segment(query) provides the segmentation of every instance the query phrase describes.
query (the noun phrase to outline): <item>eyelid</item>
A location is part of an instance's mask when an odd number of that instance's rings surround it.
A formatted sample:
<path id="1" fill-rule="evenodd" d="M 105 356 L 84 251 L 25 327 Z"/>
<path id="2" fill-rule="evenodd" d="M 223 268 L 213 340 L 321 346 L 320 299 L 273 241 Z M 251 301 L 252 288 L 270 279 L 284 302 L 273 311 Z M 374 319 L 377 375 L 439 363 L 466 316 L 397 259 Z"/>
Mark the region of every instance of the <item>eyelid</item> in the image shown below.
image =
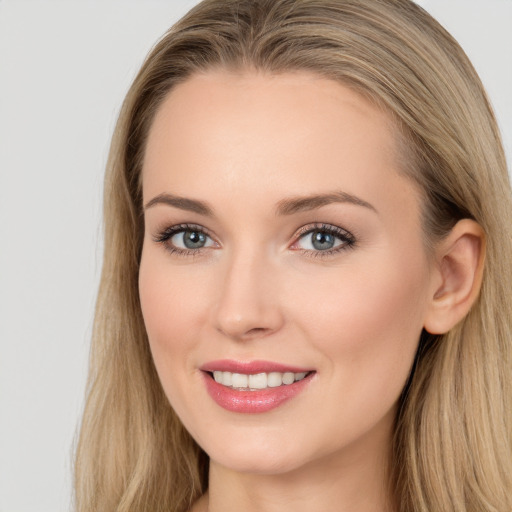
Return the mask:
<path id="1" fill-rule="evenodd" d="M 356 238 L 352 233 L 345 229 L 337 226 L 325 223 L 314 223 L 302 227 L 295 236 L 295 240 L 291 247 L 293 250 L 301 252 L 310 257 L 325 257 L 325 258 L 336 255 L 344 251 L 355 247 L 356 243 Z M 329 249 L 323 250 L 318 250 L 297 248 L 293 249 L 300 239 L 313 232 L 324 232 L 332 235 L 342 241 L 342 243 Z"/>
<path id="2" fill-rule="evenodd" d="M 294 241 L 290 249 L 300 252 L 310 257 L 327 257 L 332 256 L 344 250 L 354 247 L 356 240 L 353 234 L 343 228 L 334 225 L 323 223 L 313 223 L 302 227 L 294 236 Z M 209 246 L 205 246 L 192 249 L 182 248 L 168 243 L 171 238 L 176 235 L 183 232 L 192 231 L 204 234 L 219 247 L 220 245 L 204 226 L 195 224 L 183 223 L 170 226 L 158 233 L 153 239 L 157 243 L 161 243 L 170 254 L 175 253 L 181 256 L 199 256 L 204 250 L 212 248 Z M 298 241 L 307 235 L 316 232 L 325 232 L 339 239 L 342 243 L 329 249 L 322 250 L 294 248 Z"/>
<path id="3" fill-rule="evenodd" d="M 173 225 L 159 231 L 157 233 L 153 238 L 154 242 L 162 244 L 170 254 L 177 254 L 180 256 L 195 256 L 201 254 L 205 249 L 209 249 L 211 247 L 202 247 L 194 249 L 188 249 L 174 246 L 169 243 L 170 239 L 177 234 L 192 231 L 204 234 L 218 246 L 219 244 L 204 226 L 190 223 L 182 223 Z"/>
<path id="4" fill-rule="evenodd" d="M 206 235 L 214 241 L 214 238 L 207 229 L 203 226 L 197 224 L 189 223 L 181 223 L 166 227 L 160 230 L 158 230 L 157 234 L 153 237 L 154 241 L 160 241 L 164 238 L 168 238 L 178 233 L 188 231 L 194 231 L 202 233 Z"/>
<path id="5" fill-rule="evenodd" d="M 340 235 L 340 236 L 351 240 L 355 240 L 353 235 L 345 229 L 340 227 L 325 223 L 312 223 L 314 224 L 309 224 L 300 228 L 296 235 L 295 234 L 296 238 L 300 238 L 306 234 L 317 231 L 325 231 Z"/>

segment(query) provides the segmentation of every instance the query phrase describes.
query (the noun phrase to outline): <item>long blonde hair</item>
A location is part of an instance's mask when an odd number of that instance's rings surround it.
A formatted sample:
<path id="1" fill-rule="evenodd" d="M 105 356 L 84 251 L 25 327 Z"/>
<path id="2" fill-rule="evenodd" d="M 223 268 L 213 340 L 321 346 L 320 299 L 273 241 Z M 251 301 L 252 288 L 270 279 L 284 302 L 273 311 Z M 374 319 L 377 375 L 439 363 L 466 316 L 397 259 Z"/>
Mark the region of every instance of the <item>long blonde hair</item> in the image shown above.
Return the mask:
<path id="1" fill-rule="evenodd" d="M 95 317 L 86 405 L 76 455 L 75 492 L 77 512 L 184 512 L 207 488 L 208 460 L 175 415 L 162 390 L 151 357 L 140 308 L 137 281 L 143 229 L 140 176 L 147 133 L 160 103 L 174 86 L 197 72 L 215 68 L 242 70 L 249 67 L 273 73 L 306 69 L 354 88 L 390 112 L 403 142 L 403 172 L 418 184 L 424 196 L 423 225 L 428 246 L 445 235 L 459 218 L 473 218 L 486 231 L 486 263 L 480 296 L 467 317 L 445 336 L 422 335 L 411 377 L 401 397 L 394 438 L 392 481 L 400 512 L 504 512 L 512 510 L 512 194 L 499 132 L 480 80 L 461 48 L 437 22 L 410 0 L 204 0 L 168 31 L 151 51 L 125 99 L 114 135 L 106 173 L 104 205 L 105 231 L 104 263 Z"/>

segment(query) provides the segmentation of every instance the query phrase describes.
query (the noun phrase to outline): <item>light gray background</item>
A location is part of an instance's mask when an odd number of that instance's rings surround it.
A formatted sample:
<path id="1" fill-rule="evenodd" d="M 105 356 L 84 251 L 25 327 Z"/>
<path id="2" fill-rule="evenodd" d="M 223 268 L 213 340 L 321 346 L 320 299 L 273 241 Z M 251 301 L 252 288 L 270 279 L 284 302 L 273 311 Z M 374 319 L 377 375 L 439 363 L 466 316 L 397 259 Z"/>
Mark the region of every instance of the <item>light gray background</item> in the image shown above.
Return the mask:
<path id="1" fill-rule="evenodd" d="M 121 101 L 143 58 L 157 38 L 197 1 L 191 0 L 88 1 L 70 0 L 0 0 L 0 512 L 63 512 L 69 510 L 71 490 L 71 450 L 83 401 L 89 340 L 101 255 L 101 200 L 102 176 L 111 134 Z M 444 24 L 460 42 L 478 69 L 496 109 L 510 163 L 512 142 L 512 0 L 424 0 L 420 3 Z"/>

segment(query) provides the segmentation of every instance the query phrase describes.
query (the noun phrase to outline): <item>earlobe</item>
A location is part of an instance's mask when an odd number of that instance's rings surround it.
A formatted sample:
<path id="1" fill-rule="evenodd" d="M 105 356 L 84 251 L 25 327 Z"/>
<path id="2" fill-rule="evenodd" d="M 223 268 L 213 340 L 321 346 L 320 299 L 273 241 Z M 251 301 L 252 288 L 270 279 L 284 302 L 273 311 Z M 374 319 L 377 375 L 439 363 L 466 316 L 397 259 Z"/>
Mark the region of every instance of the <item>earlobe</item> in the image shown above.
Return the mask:
<path id="1" fill-rule="evenodd" d="M 444 334 L 456 325 L 469 311 L 479 293 L 482 280 L 485 256 L 485 234 L 479 224 L 469 219 L 463 219 L 457 223 L 446 238 L 441 241 L 436 249 L 436 285 L 431 297 L 424 324 L 424 328 L 432 334 Z"/>

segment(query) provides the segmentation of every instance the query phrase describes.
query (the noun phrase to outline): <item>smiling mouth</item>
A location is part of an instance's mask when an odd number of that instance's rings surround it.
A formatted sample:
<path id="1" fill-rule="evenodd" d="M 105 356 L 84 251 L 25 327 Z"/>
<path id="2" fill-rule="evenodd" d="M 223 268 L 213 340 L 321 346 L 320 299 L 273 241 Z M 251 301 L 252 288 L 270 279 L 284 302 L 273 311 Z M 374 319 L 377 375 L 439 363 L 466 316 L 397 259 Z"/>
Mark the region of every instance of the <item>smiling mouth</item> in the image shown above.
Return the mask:
<path id="1" fill-rule="evenodd" d="M 242 362 L 224 360 L 209 363 L 200 368 L 202 372 L 206 389 L 213 401 L 223 408 L 231 412 L 242 413 L 263 413 L 276 408 L 300 394 L 310 385 L 316 374 L 316 370 L 309 370 L 305 368 L 293 367 L 272 362 L 256 361 L 246 363 Z"/>
<path id="2" fill-rule="evenodd" d="M 207 372 L 217 383 L 228 388 L 240 391 L 255 391 L 284 386 L 288 386 L 296 382 L 303 380 L 313 372 L 275 372 L 248 374 L 237 373 L 226 371 L 218 371 Z"/>

